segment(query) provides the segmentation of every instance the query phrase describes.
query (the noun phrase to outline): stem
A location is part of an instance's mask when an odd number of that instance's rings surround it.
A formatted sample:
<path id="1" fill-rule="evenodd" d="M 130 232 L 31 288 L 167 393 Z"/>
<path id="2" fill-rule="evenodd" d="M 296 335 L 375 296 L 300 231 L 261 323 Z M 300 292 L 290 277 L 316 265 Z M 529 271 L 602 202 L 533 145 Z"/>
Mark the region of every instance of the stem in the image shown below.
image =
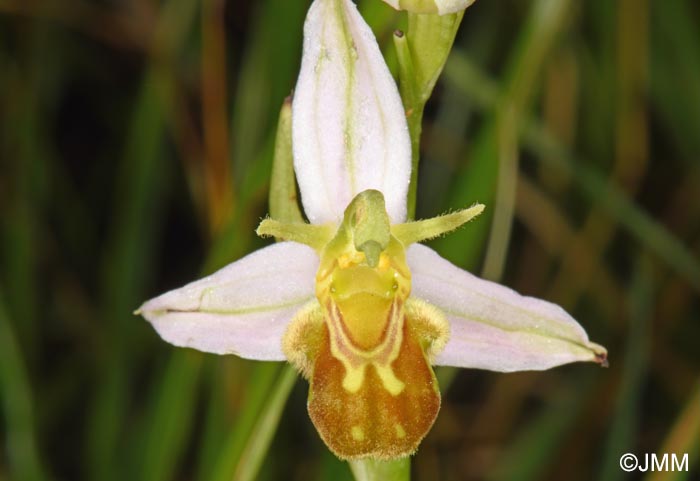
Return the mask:
<path id="1" fill-rule="evenodd" d="M 387 461 L 383 461 L 371 459 L 365 459 L 349 461 L 349 464 L 356 481 L 406 481 L 410 480 L 410 457 Z"/>
<path id="2" fill-rule="evenodd" d="M 440 16 L 431 14 L 408 14 L 409 27 L 406 36 L 401 32 L 395 32 L 394 39 L 399 65 L 400 91 L 407 119 L 412 149 L 412 168 L 407 203 L 409 220 L 415 217 L 418 167 L 420 155 L 420 141 L 424 108 L 442 71 L 451 49 L 464 12 Z"/>

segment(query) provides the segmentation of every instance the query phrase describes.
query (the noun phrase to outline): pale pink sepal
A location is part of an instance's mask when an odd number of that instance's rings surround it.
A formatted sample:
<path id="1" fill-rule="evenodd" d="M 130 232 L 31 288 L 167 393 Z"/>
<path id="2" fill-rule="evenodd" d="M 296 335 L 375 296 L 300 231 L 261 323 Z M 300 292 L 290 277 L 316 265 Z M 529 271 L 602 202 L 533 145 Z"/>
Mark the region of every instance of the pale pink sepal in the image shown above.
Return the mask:
<path id="1" fill-rule="evenodd" d="M 384 195 L 389 216 L 394 223 L 403 222 L 406 216 L 406 201 L 411 169 L 411 146 L 405 114 L 395 83 L 388 70 L 372 32 L 350 0 L 315 0 L 309 9 L 304 28 L 304 42 L 301 69 L 294 95 L 292 123 L 294 164 L 305 212 L 311 223 L 341 222 L 346 207 L 357 194 L 368 189 L 380 190 Z"/>
<path id="2" fill-rule="evenodd" d="M 259 250 L 225 267 L 211 275 L 147 301 L 137 312 L 141 314 L 152 324 L 163 339 L 177 346 L 190 347 L 202 351 L 220 354 L 234 354 L 244 358 L 260 360 L 285 360 L 281 347 L 281 339 L 291 318 L 305 303 L 314 298 L 315 275 L 319 261 L 315 251 L 305 245 L 284 241 Z"/>
<path id="3" fill-rule="evenodd" d="M 591 342 L 582 327 L 560 306 L 537 298 L 522 296 L 513 290 L 499 284 L 481 279 L 455 266 L 428 247 L 416 244 L 407 249 L 407 260 L 412 272 L 412 296 L 423 299 L 441 309 L 450 321 L 450 338 L 443 352 L 436 357 L 435 364 L 506 372 L 525 370 L 541 370 L 576 361 L 605 362 L 607 352 L 603 347 Z"/>

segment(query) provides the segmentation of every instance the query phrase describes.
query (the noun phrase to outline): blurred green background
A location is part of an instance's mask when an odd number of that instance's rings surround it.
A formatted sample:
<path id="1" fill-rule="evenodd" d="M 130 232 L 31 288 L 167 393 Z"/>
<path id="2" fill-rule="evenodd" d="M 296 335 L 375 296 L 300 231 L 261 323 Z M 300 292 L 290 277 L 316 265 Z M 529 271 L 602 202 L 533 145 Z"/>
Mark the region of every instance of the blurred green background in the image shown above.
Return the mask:
<path id="1" fill-rule="evenodd" d="M 278 109 L 294 85 L 300 58 L 303 20 L 308 0 L 0 0 L 0 480 L 350 480 L 349 469 L 326 452 L 305 411 L 306 382 L 294 382 L 282 365 L 208 355 L 169 346 L 133 311 L 146 299 L 209 272 L 264 244 L 253 232 L 265 212 Z M 412 462 L 416 480 L 700 480 L 700 3 L 693 0 L 480 0 L 467 11 L 446 69 L 425 112 L 417 216 L 426 217 L 482 201 L 488 214 L 433 246 L 453 262 L 523 292 L 561 304 L 610 352 L 610 368 L 575 364 L 540 373 L 501 374 L 477 371 L 440 371 L 444 400 L 440 416 Z M 689 453 L 690 473 L 623 473 L 617 461 L 622 453 Z M 359 2 L 393 69 L 392 30 L 404 27 L 407 19 L 378 0 Z M 274 433 L 269 453 L 260 447 Z"/>

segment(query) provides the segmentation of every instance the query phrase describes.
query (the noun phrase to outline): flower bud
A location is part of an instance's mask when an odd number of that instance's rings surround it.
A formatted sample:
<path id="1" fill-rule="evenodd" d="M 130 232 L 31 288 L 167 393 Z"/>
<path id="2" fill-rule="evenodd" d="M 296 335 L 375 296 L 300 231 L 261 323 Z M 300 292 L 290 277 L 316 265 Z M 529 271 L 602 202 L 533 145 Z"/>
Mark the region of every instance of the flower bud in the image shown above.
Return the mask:
<path id="1" fill-rule="evenodd" d="M 475 0 L 383 0 L 397 10 L 405 10 L 414 13 L 435 13 L 442 15 L 458 12 L 465 9 L 475 2 Z"/>

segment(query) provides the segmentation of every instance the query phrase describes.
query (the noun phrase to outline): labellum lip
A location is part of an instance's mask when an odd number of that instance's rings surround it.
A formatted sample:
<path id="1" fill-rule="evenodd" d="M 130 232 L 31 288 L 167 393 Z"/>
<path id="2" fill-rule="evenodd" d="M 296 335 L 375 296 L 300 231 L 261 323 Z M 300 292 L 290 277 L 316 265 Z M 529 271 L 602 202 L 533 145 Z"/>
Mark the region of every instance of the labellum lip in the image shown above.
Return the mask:
<path id="1" fill-rule="evenodd" d="M 406 262 L 405 247 L 391 232 L 382 192 L 369 190 L 359 194 L 347 207 L 335 237 L 323 248 L 316 280 L 317 303 L 293 321 L 283 343 L 288 357 L 309 378 L 310 386 L 308 407 L 311 418 L 325 442 L 335 454 L 342 458 L 370 457 L 384 459 L 406 456 L 413 453 L 432 425 L 440 407 L 440 396 L 427 352 L 439 337 L 443 345 L 450 328 L 436 330 L 422 318 L 426 310 L 415 310 L 415 302 L 410 299 L 411 274 Z M 372 262 L 362 249 L 369 245 L 376 247 Z"/>
<path id="2" fill-rule="evenodd" d="M 411 288 L 411 276 L 406 263 L 404 247 L 388 230 L 383 249 L 373 265 L 366 264 L 356 248 L 357 236 L 374 232 L 366 227 L 381 224 L 371 215 L 349 215 L 362 207 L 361 213 L 383 211 L 383 198 L 370 192 L 351 204 L 346 211 L 345 222 L 324 252 L 317 277 L 316 290 L 322 322 L 313 355 L 313 366 L 308 369 L 310 379 L 309 413 L 321 436 L 332 451 L 341 458 L 395 458 L 411 454 L 431 427 L 439 409 L 440 399 L 436 381 L 424 349 L 431 344 L 429 328 L 421 327 L 418 317 L 413 322 L 408 313 L 417 311 L 407 307 Z"/>
<path id="3" fill-rule="evenodd" d="M 308 407 L 311 419 L 325 442 L 336 455 L 343 459 L 371 458 L 382 459 L 392 459 L 412 454 L 434 422 L 440 407 L 440 396 L 432 371 L 418 342 L 411 331 L 408 323 L 403 324 L 403 340 L 396 360 L 386 367 L 393 372 L 401 386 L 399 393 L 393 393 L 387 388 L 380 372 L 386 368 L 372 364 L 365 366 L 363 381 L 356 392 L 350 392 L 342 385 L 347 369 L 331 352 L 328 331 L 325 327 L 323 345 L 317 357 L 311 382 Z"/>

